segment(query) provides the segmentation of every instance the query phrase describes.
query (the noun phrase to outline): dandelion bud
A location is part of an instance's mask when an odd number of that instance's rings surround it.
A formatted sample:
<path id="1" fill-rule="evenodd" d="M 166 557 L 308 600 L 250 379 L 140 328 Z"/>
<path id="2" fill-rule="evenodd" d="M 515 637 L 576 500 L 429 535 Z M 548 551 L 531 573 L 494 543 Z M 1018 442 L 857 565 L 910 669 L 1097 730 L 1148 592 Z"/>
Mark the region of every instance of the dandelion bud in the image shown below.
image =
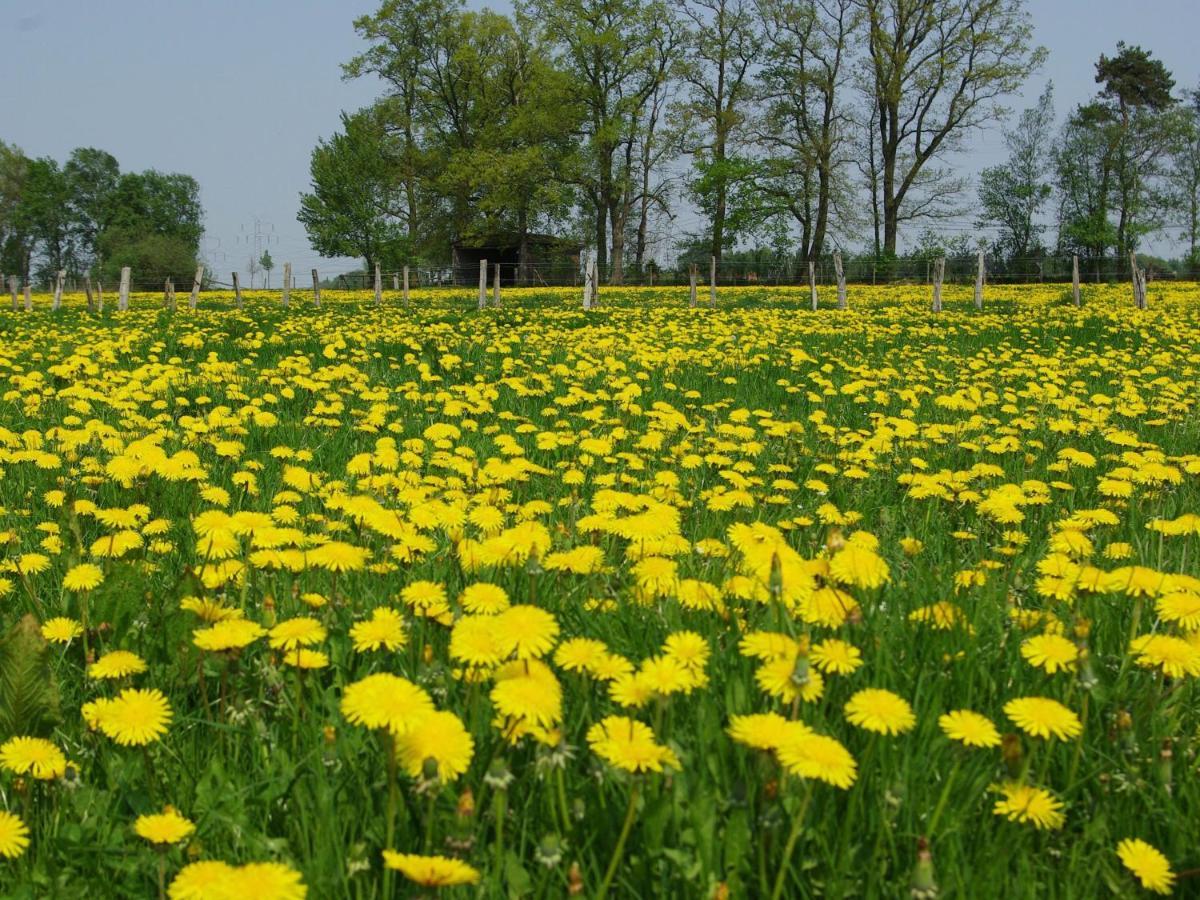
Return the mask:
<path id="1" fill-rule="evenodd" d="M 932 900 L 939 895 L 939 889 L 935 879 L 932 857 L 927 839 L 921 836 L 917 844 L 917 859 L 912 872 L 910 882 L 910 896 L 916 900 Z"/>
<path id="2" fill-rule="evenodd" d="M 764 785 L 764 795 L 769 801 L 773 801 L 777 798 L 779 789 L 779 784 L 777 779 L 771 778 L 766 781 Z"/>
<path id="3" fill-rule="evenodd" d="M 472 817 L 475 811 L 475 805 L 474 796 L 472 791 L 469 787 L 464 789 L 457 799 L 456 810 L 456 815 L 460 818 L 464 819 Z"/>
<path id="4" fill-rule="evenodd" d="M 1162 784 L 1167 793 L 1171 795 L 1173 788 L 1173 753 L 1172 744 L 1170 739 L 1166 739 L 1160 752 L 1158 768 L 1158 773 Z"/>
<path id="5" fill-rule="evenodd" d="M 497 759 L 493 761 L 484 777 L 485 783 L 495 790 L 506 790 L 512 782 L 514 778 L 503 759 Z"/>
<path id="6" fill-rule="evenodd" d="M 1115 723 L 1118 731 L 1129 731 L 1133 726 L 1133 722 L 1132 717 L 1128 710 L 1122 709 L 1117 712 Z"/>
<path id="7" fill-rule="evenodd" d="M 275 626 L 277 619 L 275 609 L 275 602 L 273 596 L 268 595 L 264 598 L 263 605 L 263 622 L 264 626 L 269 628 Z"/>
<path id="8" fill-rule="evenodd" d="M 773 553 L 772 558 L 768 586 L 771 596 L 776 600 L 781 598 L 783 590 L 783 577 L 781 561 L 778 553 Z"/>
<path id="9" fill-rule="evenodd" d="M 826 540 L 826 549 L 831 555 L 844 548 L 846 541 L 840 528 L 832 528 L 829 533 Z"/>
<path id="10" fill-rule="evenodd" d="M 810 672 L 808 659 L 806 655 L 802 654 L 797 656 L 790 679 L 793 684 L 800 690 L 810 683 Z"/>
<path id="11" fill-rule="evenodd" d="M 425 644 L 422 649 L 422 660 L 425 665 L 430 665 L 433 660 L 433 647 L 429 644 Z"/>
<path id="12" fill-rule="evenodd" d="M 545 835 L 540 842 L 535 852 L 535 856 L 538 862 L 547 869 L 551 869 L 555 867 L 561 862 L 563 845 L 561 840 L 557 834 Z"/>
<path id="13" fill-rule="evenodd" d="M 422 776 L 427 780 L 434 781 L 438 778 L 439 770 L 438 760 L 433 757 L 428 757 L 423 761 L 422 768 Z"/>
<path id="14" fill-rule="evenodd" d="M 536 549 L 533 549 L 526 561 L 525 570 L 527 575 L 534 576 L 541 574 L 543 570 L 540 563 Z"/>
<path id="15" fill-rule="evenodd" d="M 1081 648 L 1080 653 L 1080 659 L 1078 679 L 1081 687 L 1085 690 L 1091 692 L 1099 685 L 1099 679 L 1095 673 L 1090 654 L 1085 648 Z"/>
<path id="16" fill-rule="evenodd" d="M 710 900 L 729 900 L 730 896 L 730 890 L 726 882 L 718 882 L 715 886 Z"/>
<path id="17" fill-rule="evenodd" d="M 1081 641 L 1086 641 L 1090 634 L 1091 628 L 1091 620 L 1081 617 L 1076 622 L 1074 626 L 1074 632 L 1076 637 Z"/>
<path id="18" fill-rule="evenodd" d="M 569 870 L 568 877 L 568 896 L 577 896 L 583 894 L 584 887 L 581 869 L 577 862 L 573 862 Z"/>
<path id="19" fill-rule="evenodd" d="M 571 807 L 570 814 L 573 819 L 577 821 L 583 821 L 586 816 L 586 806 L 582 798 L 577 797 L 573 801 Z"/>
<path id="20" fill-rule="evenodd" d="M 1015 733 L 1007 733 L 1002 737 L 1001 748 L 1001 755 L 1011 777 L 1017 777 L 1020 771 L 1023 756 L 1020 739 Z"/>
<path id="21" fill-rule="evenodd" d="M 326 724 L 322 730 L 323 739 L 326 744 L 332 744 L 336 739 L 336 727 Z"/>

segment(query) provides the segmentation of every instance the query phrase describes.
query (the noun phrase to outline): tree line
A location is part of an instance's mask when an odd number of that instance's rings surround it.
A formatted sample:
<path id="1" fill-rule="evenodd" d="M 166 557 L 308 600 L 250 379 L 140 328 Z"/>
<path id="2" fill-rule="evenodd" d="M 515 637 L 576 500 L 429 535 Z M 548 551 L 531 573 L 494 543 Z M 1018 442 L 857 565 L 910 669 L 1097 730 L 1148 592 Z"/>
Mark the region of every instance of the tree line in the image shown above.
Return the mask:
<path id="1" fill-rule="evenodd" d="M 51 157 L 29 158 L 17 147 L 0 141 L 0 273 L 19 274 L 32 281 L 48 284 L 60 270 L 74 278 L 86 275 L 115 282 L 123 266 L 132 267 L 139 279 L 191 281 L 196 265 L 204 218 L 197 181 L 189 175 L 154 171 L 123 172 L 112 154 L 93 148 L 76 148 L 61 165 Z"/>
<path id="2" fill-rule="evenodd" d="M 354 23 L 367 48 L 343 66 L 347 78 L 378 77 L 385 90 L 371 106 L 342 116 L 340 129 L 311 153 L 311 189 L 301 195 L 299 216 L 318 252 L 392 266 L 445 261 L 452 243 L 512 235 L 522 248 L 535 232 L 570 235 L 594 250 L 612 282 L 652 266 L 655 235 L 687 206 L 701 217 L 677 252 L 719 259 L 750 245 L 815 261 L 835 248 L 859 250 L 882 262 L 939 240 L 939 224 L 977 209 L 980 226 L 997 236 L 988 249 L 1007 266 L 1050 252 L 1125 256 L 1158 230 L 1180 231 L 1195 262 L 1200 185 L 1200 94 L 1175 95 L 1172 75 L 1144 49 L 1122 45 L 1095 65 L 1099 93 L 1057 125 L 1051 89 L 1007 131 L 1009 158 L 972 181 L 953 165 L 971 133 L 1007 116 L 1006 102 L 1043 62 L 1023 0 L 519 0 L 512 15 L 466 9 L 456 0 L 388 0 Z"/>

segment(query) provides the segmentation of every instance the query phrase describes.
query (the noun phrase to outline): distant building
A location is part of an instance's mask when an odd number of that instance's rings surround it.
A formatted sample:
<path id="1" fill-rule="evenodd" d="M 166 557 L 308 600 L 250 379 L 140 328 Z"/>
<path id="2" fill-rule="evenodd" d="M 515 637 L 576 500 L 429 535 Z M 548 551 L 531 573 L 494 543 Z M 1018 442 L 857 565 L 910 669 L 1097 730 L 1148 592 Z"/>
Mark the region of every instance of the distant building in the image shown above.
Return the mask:
<path id="1" fill-rule="evenodd" d="M 544 284 L 570 282 L 573 273 L 579 273 L 581 246 L 578 242 L 549 235 L 533 234 L 526 235 L 523 248 L 519 234 L 493 235 L 477 240 L 459 240 L 452 244 L 452 268 L 454 284 L 473 285 L 478 283 L 480 260 L 488 260 L 488 284 L 492 283 L 496 264 L 501 265 L 501 284 L 508 286 L 533 286 Z"/>

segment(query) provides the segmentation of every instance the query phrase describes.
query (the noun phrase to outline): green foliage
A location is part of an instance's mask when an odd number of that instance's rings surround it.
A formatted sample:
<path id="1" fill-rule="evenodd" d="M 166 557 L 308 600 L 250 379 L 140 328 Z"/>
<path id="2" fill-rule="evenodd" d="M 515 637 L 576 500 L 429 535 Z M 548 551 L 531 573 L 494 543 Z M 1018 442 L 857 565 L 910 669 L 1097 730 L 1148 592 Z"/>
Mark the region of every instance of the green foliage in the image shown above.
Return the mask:
<path id="1" fill-rule="evenodd" d="M 397 214 L 398 193 L 393 175 L 393 146 L 377 116 L 366 110 L 353 114 L 342 114 L 342 130 L 313 150 L 311 161 L 312 191 L 301 195 L 301 207 L 298 219 L 305 227 L 313 247 L 322 255 L 362 257 L 370 270 L 375 263 L 402 257 L 405 249 L 405 229 Z"/>
<path id="2" fill-rule="evenodd" d="M 987 168 L 981 173 L 978 193 L 980 205 L 979 225 L 995 225 L 1000 233 L 995 248 L 1012 268 L 1013 261 L 1020 261 L 1041 250 L 1041 234 L 1045 230 L 1040 220 L 1042 212 L 1052 193 L 1052 186 L 1047 179 L 1052 150 L 1052 130 L 1054 125 L 1053 88 L 1049 85 L 1039 99 L 1037 105 L 1023 112 L 1015 128 L 1006 135 L 1005 141 L 1009 151 L 1009 159 L 1001 165 Z"/>
<path id="3" fill-rule="evenodd" d="M 60 718 L 58 685 L 51 666 L 49 646 L 40 633 L 38 621 L 31 615 L 25 615 L 13 625 L 0 643 L 0 738 L 16 735 L 48 736 Z"/>

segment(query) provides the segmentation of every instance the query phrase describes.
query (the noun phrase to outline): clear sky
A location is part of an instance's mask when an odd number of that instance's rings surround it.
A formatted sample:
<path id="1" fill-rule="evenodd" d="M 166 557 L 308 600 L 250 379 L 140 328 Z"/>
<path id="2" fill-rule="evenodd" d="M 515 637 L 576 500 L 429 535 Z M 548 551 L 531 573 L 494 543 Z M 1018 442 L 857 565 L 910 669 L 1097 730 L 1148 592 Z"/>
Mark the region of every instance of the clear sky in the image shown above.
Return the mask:
<path id="1" fill-rule="evenodd" d="M 299 274 L 315 266 L 331 273 L 353 268 L 353 260 L 320 260 L 295 218 L 299 193 L 308 187 L 308 159 L 315 142 L 337 129 L 339 112 L 367 105 L 380 90 L 378 83 L 342 80 L 339 65 L 361 49 L 351 21 L 374 8 L 372 0 L 341 2 L 306 0 L 104 0 L 0 0 L 3 59 L 0 63 L 0 137 L 31 155 L 64 159 L 75 146 L 96 146 L 115 155 L 124 169 L 154 168 L 191 174 L 200 182 L 208 232 L 202 249 L 218 273 L 246 269 L 256 225 L 271 238 L 270 250 L 277 263 L 291 261 Z M 1029 0 L 1038 42 L 1049 49 L 1049 60 L 1012 105 L 1032 103 L 1048 79 L 1055 81 L 1058 116 L 1095 92 L 1093 63 L 1102 51 L 1111 53 L 1118 39 L 1144 46 L 1165 62 L 1181 88 L 1200 81 L 1200 7 L 1195 0 Z M 1002 125 L 971 138 L 969 164 L 975 170 L 1004 159 Z M 681 232 L 697 227 L 694 214 L 684 212 L 677 225 Z M 970 214 L 948 226 L 972 231 Z M 1168 250 L 1171 245 L 1160 237 L 1150 249 Z M 508 2 L 490 4 L 507 11 Z"/>

